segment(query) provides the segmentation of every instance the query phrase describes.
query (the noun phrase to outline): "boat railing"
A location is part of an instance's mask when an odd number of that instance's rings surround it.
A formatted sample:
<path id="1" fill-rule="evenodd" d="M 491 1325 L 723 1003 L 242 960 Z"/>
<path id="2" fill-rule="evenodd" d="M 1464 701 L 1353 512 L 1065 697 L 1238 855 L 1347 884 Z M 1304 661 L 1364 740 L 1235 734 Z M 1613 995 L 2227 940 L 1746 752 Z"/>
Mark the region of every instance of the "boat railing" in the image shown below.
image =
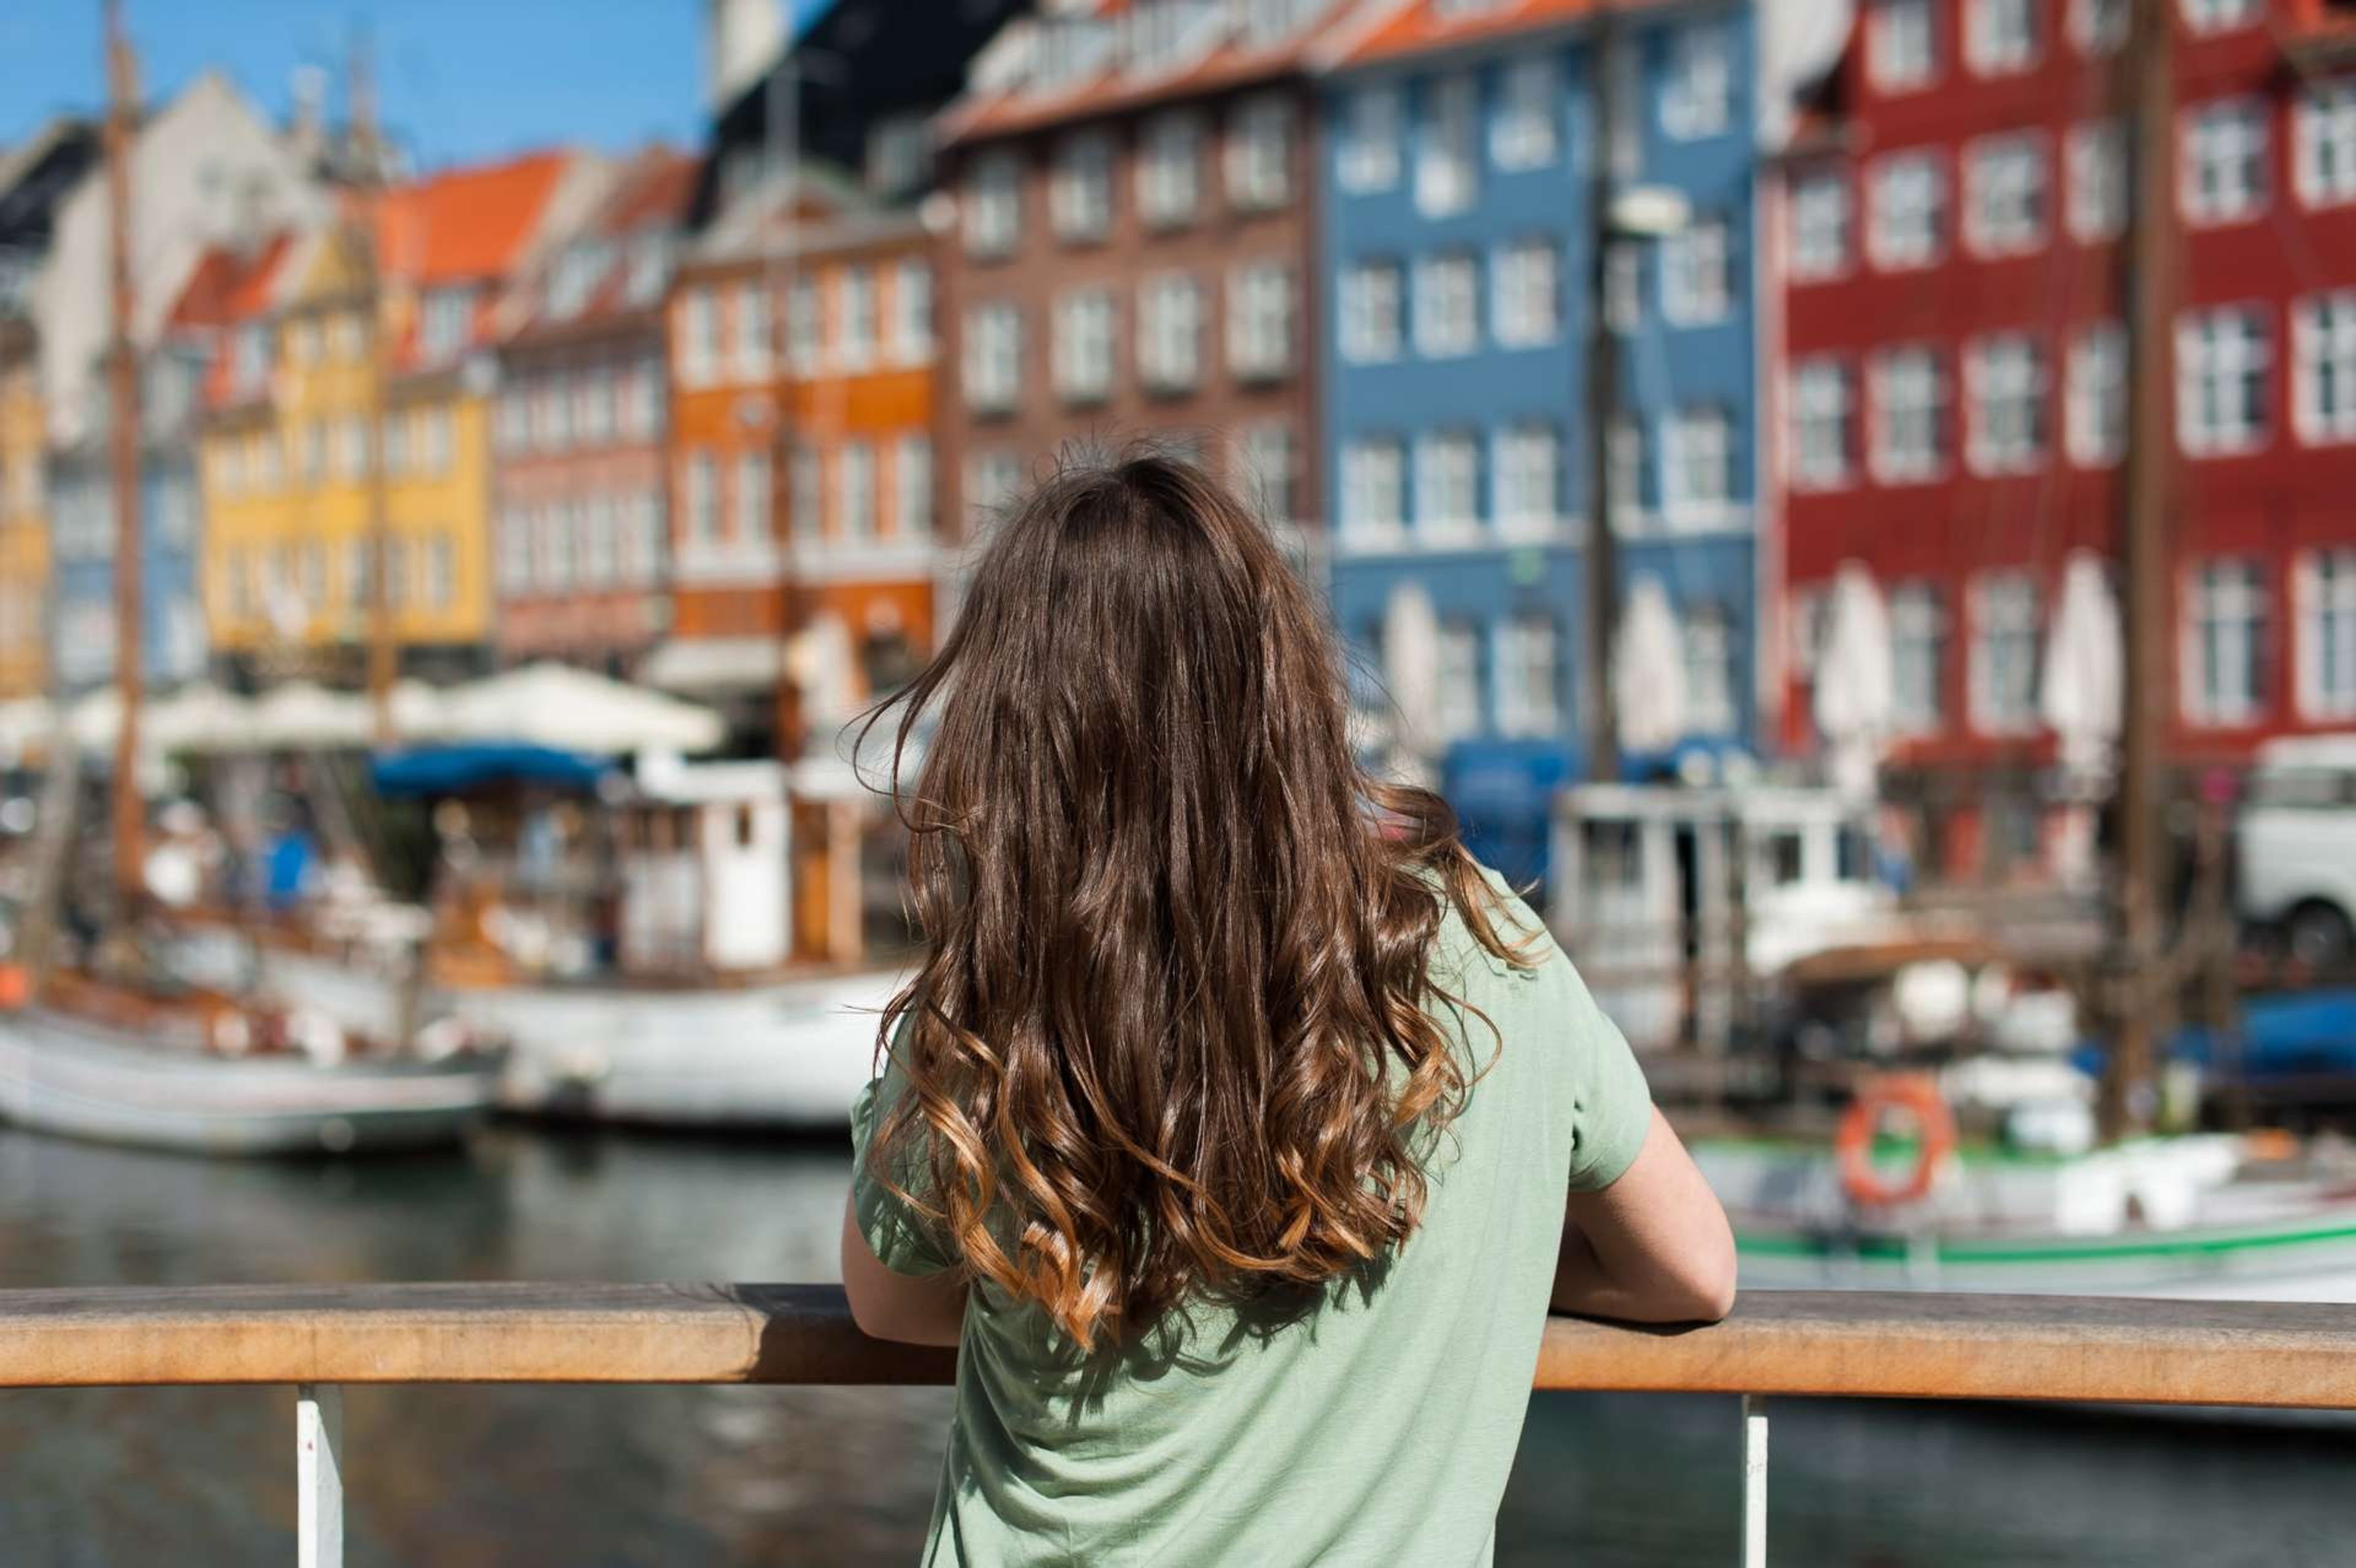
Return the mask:
<path id="1" fill-rule="evenodd" d="M 0 1292 L 0 1388 L 287 1384 L 295 1393 L 299 1564 L 333 1568 L 344 1560 L 342 1386 L 396 1383 L 913 1385 L 949 1381 L 953 1353 L 878 1342 L 855 1328 L 839 1286 L 783 1285 L 431 1284 L 375 1285 L 57 1288 Z M 2356 1409 L 2356 1307 L 2085 1297 L 1759 1291 L 1744 1293 L 1724 1323 L 1687 1328 L 1633 1327 L 1556 1317 L 1546 1327 L 1535 1382 L 1539 1390 L 1696 1392 L 1741 1396 L 1743 1472 L 1742 1563 L 1766 1563 L 1768 1399 L 1779 1396 Z"/>

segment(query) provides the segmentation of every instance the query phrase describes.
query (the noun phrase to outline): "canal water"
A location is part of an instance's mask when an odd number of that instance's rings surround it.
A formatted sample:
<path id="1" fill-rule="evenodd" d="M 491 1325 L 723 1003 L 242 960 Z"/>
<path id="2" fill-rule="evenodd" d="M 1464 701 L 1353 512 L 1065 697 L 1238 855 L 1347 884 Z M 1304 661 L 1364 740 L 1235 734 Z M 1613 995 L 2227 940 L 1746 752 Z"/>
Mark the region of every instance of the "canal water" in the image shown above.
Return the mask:
<path id="1" fill-rule="evenodd" d="M 498 1131 L 463 1155 L 327 1167 L 194 1161 L 78 1146 L 0 1130 L 0 1285 L 21 1285 L 401 1280 L 813 1280 L 829 1278 L 849 1157 L 843 1146 L 725 1144 Z M 483 1568 L 910 1563 L 927 1516 L 948 1408 L 943 1390 L 355 1388 L 347 1394 L 349 1561 L 356 1564 Z M 2112 1564 L 2284 1565 L 2351 1562 L 2356 1434 L 2103 1417 L 2062 1411 L 1785 1402 L 1773 1413 L 1772 1560 L 1825 1568 Z M 291 1561 L 294 1514 L 291 1390 L 21 1391 L 0 1395 L 0 1564 L 243 1564 Z M 1722 1565 L 1736 1553 L 1740 1424 L 1732 1401 L 1696 1397 L 1539 1395 L 1498 1528 L 1500 1565 Z"/>

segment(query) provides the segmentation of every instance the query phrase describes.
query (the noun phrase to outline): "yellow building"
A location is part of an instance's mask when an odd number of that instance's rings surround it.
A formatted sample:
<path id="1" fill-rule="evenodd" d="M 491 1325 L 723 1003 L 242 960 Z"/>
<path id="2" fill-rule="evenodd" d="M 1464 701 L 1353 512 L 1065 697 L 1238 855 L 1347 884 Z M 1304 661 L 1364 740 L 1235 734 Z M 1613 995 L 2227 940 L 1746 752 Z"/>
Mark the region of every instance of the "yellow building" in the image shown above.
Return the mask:
<path id="1" fill-rule="evenodd" d="M 37 365 L 30 326 L 22 321 L 0 321 L 0 701 L 40 693 L 47 683 L 47 604 L 50 574 L 48 520 L 45 510 L 46 417 L 38 388 Z"/>
<path id="2" fill-rule="evenodd" d="M 452 172 L 389 192 L 380 203 L 375 244 L 385 273 L 372 336 L 363 261 L 344 229 L 277 242 L 278 256 L 254 269 L 213 378 L 204 457 L 206 603 L 215 651 L 251 675 L 357 679 L 369 632 L 373 547 L 369 455 L 374 353 L 382 367 L 381 453 L 387 586 L 394 638 L 407 669 L 446 674 L 470 672 L 485 661 L 492 632 L 489 347 L 500 293 L 552 220 L 579 200 L 580 160 L 549 154 L 488 168 Z"/>

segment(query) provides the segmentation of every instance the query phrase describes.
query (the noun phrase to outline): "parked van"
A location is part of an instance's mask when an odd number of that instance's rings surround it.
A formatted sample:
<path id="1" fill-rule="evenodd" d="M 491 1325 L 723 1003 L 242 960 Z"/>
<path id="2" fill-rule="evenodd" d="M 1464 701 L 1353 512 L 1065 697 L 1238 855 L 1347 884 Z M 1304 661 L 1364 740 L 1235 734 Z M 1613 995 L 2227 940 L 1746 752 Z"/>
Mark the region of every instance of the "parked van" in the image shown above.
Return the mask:
<path id="1" fill-rule="evenodd" d="M 2356 962 L 2356 734 L 2284 738 L 2259 747 L 2234 831 L 2239 870 L 2238 910 L 2245 924 L 2281 933 L 2293 958 L 2317 967 L 2338 967 Z"/>

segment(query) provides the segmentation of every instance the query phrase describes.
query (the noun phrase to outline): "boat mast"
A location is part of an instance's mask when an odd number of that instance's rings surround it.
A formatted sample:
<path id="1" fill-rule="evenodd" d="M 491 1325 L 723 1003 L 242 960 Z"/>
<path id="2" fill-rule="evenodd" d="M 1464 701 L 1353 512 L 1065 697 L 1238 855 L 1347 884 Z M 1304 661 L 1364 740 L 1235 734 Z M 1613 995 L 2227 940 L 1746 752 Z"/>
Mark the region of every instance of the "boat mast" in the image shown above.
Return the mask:
<path id="1" fill-rule="evenodd" d="M 794 402 L 793 301 L 798 286 L 801 92 L 797 13 L 787 7 L 784 43 L 765 87 L 764 161 L 779 205 L 773 219 L 761 228 L 763 289 L 770 303 L 774 359 L 771 402 L 773 416 L 770 521 L 778 571 L 777 678 L 775 704 L 776 755 L 790 770 L 800 755 L 806 703 L 792 673 L 791 653 L 799 621 L 793 555 L 796 536 L 816 537 L 818 518 L 786 517 L 781 528 L 775 498 L 782 494 L 790 508 L 798 491 L 792 478 L 799 461 L 817 462 L 815 453 L 802 458 Z"/>
<path id="2" fill-rule="evenodd" d="M 351 259 L 359 274 L 364 340 L 368 356 L 366 381 L 368 438 L 364 454 L 369 573 L 367 685 L 371 702 L 373 738 L 378 748 L 389 747 L 395 740 L 391 699 L 398 665 L 389 572 L 390 530 L 384 456 L 387 416 L 381 213 L 381 154 L 378 133 L 371 57 L 365 33 L 354 37 L 348 66 L 350 139 L 357 219 L 352 225 Z"/>
<path id="3" fill-rule="evenodd" d="M 120 701 L 111 803 L 112 867 L 120 911 L 135 910 L 144 893 L 143 859 L 144 810 L 136 776 L 144 665 L 139 389 L 133 326 L 134 302 L 130 255 L 132 146 L 136 112 L 134 61 L 123 22 L 121 0 L 103 0 L 110 111 L 104 144 L 109 200 L 112 340 L 109 352 L 112 481 L 116 538 L 113 564 L 116 641 L 114 678 Z"/>
<path id="4" fill-rule="evenodd" d="M 2179 246 L 2175 225 L 2171 22 L 2169 0 L 2133 0 L 2123 68 L 2129 106 L 2127 146 L 2133 170 L 2126 279 L 2130 321 L 2127 376 L 2129 425 L 2121 544 L 2125 643 L 2117 796 L 2118 876 L 2114 935 L 2115 1026 L 2098 1105 L 2100 1130 L 2110 1139 L 2135 1132 L 2146 1116 L 2138 1090 L 2151 1073 L 2172 966 L 2163 965 L 2160 897 L 2169 858 L 2161 829 L 2164 792 L 2162 741 L 2169 686 L 2166 651 L 2169 475 L 2171 465 L 2172 321 Z"/>
<path id="5" fill-rule="evenodd" d="M 1622 29 L 1616 5 L 1606 2 L 1595 8 L 1590 52 L 1591 119 L 1588 232 L 1590 253 L 1589 304 L 1591 323 L 1587 347 L 1585 389 L 1588 463 L 1588 518 L 1583 539 L 1585 694 L 1588 718 L 1588 774 L 1596 781 L 1613 782 L 1620 774 L 1618 716 L 1615 712 L 1611 666 L 1617 616 L 1617 570 L 1610 446 L 1619 418 L 1621 371 L 1618 325 L 1610 316 L 1612 258 L 1615 239 L 1612 210 L 1616 190 L 1617 140 L 1622 119 Z"/>

